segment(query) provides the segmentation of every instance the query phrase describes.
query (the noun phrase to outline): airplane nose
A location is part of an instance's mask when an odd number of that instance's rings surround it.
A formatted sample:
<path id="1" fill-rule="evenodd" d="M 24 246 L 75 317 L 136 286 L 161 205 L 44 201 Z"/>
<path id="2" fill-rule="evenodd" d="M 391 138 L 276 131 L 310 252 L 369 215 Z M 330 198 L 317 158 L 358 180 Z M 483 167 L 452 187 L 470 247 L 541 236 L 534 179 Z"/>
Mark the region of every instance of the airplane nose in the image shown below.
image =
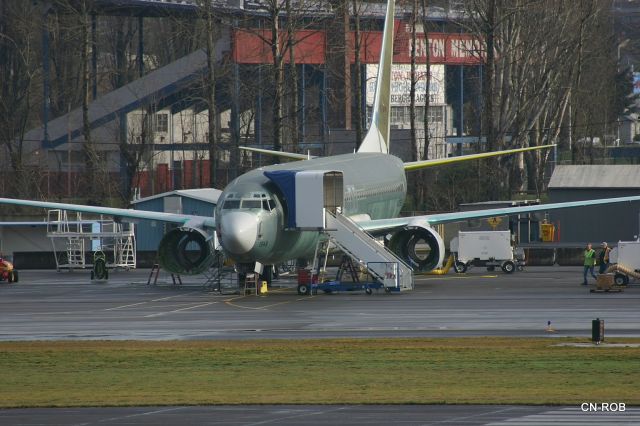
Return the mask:
<path id="1" fill-rule="evenodd" d="M 255 216 L 245 212 L 230 212 L 223 215 L 221 219 L 221 228 L 220 232 L 223 247 L 230 252 L 238 255 L 247 253 L 252 249 L 256 241 L 257 235 L 257 219 Z"/>

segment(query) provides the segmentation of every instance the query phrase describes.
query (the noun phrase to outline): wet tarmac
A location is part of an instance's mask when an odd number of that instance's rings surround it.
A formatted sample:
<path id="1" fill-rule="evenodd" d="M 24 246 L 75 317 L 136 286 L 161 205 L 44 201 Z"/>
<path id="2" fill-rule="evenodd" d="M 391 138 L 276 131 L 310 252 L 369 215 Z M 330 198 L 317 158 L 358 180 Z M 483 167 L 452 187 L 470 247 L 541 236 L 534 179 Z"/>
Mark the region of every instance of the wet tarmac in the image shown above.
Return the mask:
<path id="1" fill-rule="evenodd" d="M 183 277 L 183 285 L 173 285 L 169 276 L 161 275 L 156 286 L 146 284 L 149 270 L 114 271 L 107 282 L 90 282 L 88 271 L 61 272 L 21 270 L 21 281 L 16 284 L 0 283 L 0 340 L 132 339 L 136 340 L 297 338 L 444 336 L 590 336 L 592 319 L 604 319 L 606 336 L 640 336 L 640 286 L 632 282 L 623 292 L 591 293 L 592 286 L 581 286 L 581 267 L 551 267 L 532 267 L 510 275 L 476 268 L 467 273 L 416 277 L 416 290 L 389 294 L 375 290 L 371 296 L 359 291 L 301 296 L 295 292 L 295 278 L 282 278 L 263 296 L 241 296 L 237 294 L 221 294 L 205 287 L 203 278 Z"/>

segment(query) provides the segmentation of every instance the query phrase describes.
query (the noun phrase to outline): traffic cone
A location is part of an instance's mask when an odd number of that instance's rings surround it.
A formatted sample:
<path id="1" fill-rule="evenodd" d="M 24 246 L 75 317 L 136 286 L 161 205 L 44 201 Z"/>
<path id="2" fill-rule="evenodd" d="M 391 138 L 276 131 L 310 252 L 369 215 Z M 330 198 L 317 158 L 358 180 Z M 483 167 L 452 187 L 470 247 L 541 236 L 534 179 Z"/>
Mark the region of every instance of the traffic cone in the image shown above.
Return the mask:
<path id="1" fill-rule="evenodd" d="M 547 326 L 545 329 L 546 332 L 555 332 L 555 330 L 552 326 L 551 328 L 551 321 L 548 321 Z"/>

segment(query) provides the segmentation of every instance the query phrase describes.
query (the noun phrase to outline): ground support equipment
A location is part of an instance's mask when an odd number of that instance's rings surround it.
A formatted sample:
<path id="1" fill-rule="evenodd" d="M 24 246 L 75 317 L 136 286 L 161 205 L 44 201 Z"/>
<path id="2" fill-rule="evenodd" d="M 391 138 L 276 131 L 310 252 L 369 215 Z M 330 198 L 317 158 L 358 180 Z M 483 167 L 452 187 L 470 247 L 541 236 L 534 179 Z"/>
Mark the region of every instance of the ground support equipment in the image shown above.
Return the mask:
<path id="1" fill-rule="evenodd" d="M 399 289 L 385 288 L 382 283 L 373 281 L 355 282 L 333 281 L 325 281 L 327 282 L 311 284 L 311 292 L 316 295 L 319 290 L 328 293 L 364 290 L 366 294 L 372 294 L 374 289 L 379 290 L 384 288 L 386 292 L 395 291 L 400 291 Z"/>

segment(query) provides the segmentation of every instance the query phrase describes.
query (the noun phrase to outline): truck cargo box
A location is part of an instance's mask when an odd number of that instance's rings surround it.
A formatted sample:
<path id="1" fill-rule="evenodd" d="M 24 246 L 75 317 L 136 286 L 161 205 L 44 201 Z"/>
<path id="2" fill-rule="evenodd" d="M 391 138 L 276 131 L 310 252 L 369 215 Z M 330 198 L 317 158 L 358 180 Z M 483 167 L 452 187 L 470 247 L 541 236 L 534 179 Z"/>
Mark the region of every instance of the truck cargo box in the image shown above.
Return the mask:
<path id="1" fill-rule="evenodd" d="M 513 260 L 513 251 L 511 245 L 511 236 L 510 231 L 472 231 L 464 232 L 460 231 L 458 235 L 458 259 L 465 262 L 471 261 L 475 259 L 482 260 Z"/>

